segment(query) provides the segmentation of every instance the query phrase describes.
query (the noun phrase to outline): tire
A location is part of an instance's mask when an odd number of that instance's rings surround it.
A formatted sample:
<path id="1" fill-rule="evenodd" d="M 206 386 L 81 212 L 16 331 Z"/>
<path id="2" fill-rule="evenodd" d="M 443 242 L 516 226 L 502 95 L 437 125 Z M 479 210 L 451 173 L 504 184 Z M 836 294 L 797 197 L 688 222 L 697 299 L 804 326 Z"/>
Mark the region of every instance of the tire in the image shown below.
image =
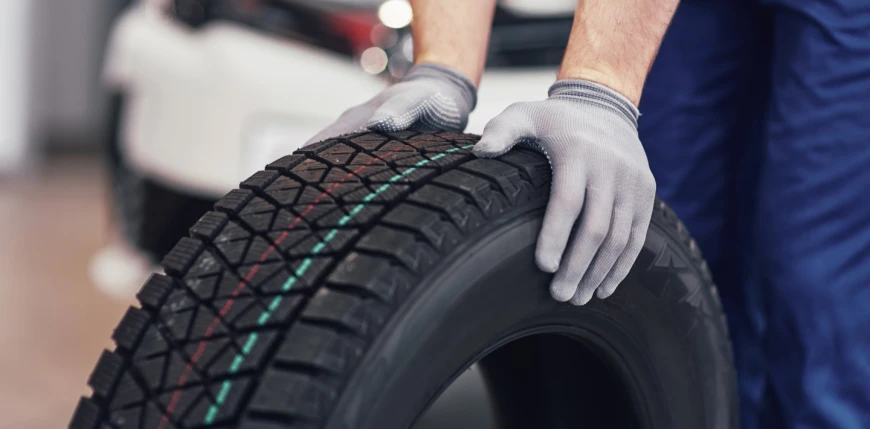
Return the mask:
<path id="1" fill-rule="evenodd" d="M 725 320 L 705 262 L 683 226 L 662 202 L 657 203 L 645 247 L 631 272 L 613 296 L 579 307 L 553 301 L 548 292 L 548 276 L 534 268 L 534 246 L 547 199 L 550 174 L 545 158 L 520 148 L 494 160 L 478 160 L 469 152 L 477 136 L 406 131 L 389 134 L 364 133 L 318 143 L 276 161 L 221 199 L 162 260 L 166 275 L 154 275 L 137 294 L 142 308 L 130 307 L 113 334 L 117 349 L 103 352 L 88 382 L 94 394 L 81 400 L 69 426 L 74 429 L 134 428 L 151 429 L 210 427 L 254 429 L 316 429 L 409 428 L 451 381 L 477 360 L 486 380 L 502 428 L 737 428 L 734 372 Z"/>

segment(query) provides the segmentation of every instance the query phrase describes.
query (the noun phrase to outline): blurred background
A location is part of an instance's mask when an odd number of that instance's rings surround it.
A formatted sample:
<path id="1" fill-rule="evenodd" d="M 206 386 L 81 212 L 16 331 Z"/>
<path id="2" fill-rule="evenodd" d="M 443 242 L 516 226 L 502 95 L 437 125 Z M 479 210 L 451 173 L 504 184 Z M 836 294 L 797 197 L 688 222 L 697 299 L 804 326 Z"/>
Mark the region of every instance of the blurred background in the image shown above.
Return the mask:
<path id="1" fill-rule="evenodd" d="M 215 200 L 269 162 L 294 150 L 348 107 L 361 102 L 406 73 L 414 58 L 409 26 L 413 13 L 406 0 L 1 0 L 0 9 L 0 274 L 0 428 L 39 429 L 65 427 L 79 395 L 87 393 L 85 382 L 101 350 L 111 346 L 109 334 L 143 282 L 181 235 Z M 497 9 L 487 67 L 468 131 L 480 133 L 486 121 L 513 101 L 542 99 L 553 79 L 569 33 L 575 0 L 502 0 Z M 459 394 L 446 407 L 440 418 L 456 413 L 475 413 Z"/>

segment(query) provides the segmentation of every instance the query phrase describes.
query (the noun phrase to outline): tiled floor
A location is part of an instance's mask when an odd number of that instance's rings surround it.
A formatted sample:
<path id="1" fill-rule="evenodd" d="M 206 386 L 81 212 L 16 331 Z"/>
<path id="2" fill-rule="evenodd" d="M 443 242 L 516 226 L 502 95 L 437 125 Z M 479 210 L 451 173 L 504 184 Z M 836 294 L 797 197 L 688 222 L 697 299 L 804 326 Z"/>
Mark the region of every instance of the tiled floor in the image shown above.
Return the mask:
<path id="1" fill-rule="evenodd" d="M 102 164 L 94 159 L 65 159 L 51 164 L 41 174 L 28 179 L 0 181 L 0 429 L 57 429 L 66 427 L 78 397 L 87 391 L 85 381 L 101 350 L 112 345 L 108 336 L 128 305 L 108 299 L 89 284 L 87 266 L 90 257 L 106 240 L 107 210 L 104 192 Z"/>

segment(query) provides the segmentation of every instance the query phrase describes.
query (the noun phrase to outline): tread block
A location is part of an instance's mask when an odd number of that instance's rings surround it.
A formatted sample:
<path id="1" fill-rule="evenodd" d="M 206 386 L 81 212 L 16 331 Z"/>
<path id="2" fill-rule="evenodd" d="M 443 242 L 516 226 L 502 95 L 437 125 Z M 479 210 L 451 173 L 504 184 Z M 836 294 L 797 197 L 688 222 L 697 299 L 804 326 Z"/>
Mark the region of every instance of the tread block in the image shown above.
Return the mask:
<path id="1" fill-rule="evenodd" d="M 504 162 L 517 168 L 524 177 L 524 180 L 529 181 L 535 188 L 539 188 L 549 186 L 551 178 L 551 166 L 545 156 L 530 149 L 515 148 L 507 153 L 497 158 L 498 161 Z"/>
<path id="2" fill-rule="evenodd" d="M 271 368 L 266 371 L 249 407 L 252 411 L 290 417 L 300 418 L 310 421 L 320 422 L 326 418 L 326 414 L 338 396 L 338 389 L 335 382 L 317 377 Z"/>
<path id="3" fill-rule="evenodd" d="M 389 168 L 375 174 L 370 175 L 366 178 L 372 183 L 381 184 L 390 183 L 415 184 L 433 177 L 437 174 L 437 170 L 433 168 L 416 168 L 412 171 L 408 172 L 411 167 L 401 167 L 394 170 Z"/>
<path id="4" fill-rule="evenodd" d="M 382 145 L 388 140 L 388 137 L 374 133 L 369 134 L 365 134 L 361 136 L 355 137 L 349 139 L 351 143 L 365 150 L 369 150 L 370 151 L 378 149 Z"/>
<path id="5" fill-rule="evenodd" d="M 380 215 L 386 208 L 382 205 L 375 205 L 370 204 L 366 205 L 356 205 L 350 208 L 350 213 L 345 213 L 343 210 L 337 209 L 319 216 L 315 223 L 318 227 L 325 228 L 331 228 L 360 227 L 368 225 Z"/>
<path id="6" fill-rule="evenodd" d="M 218 297 L 227 296 L 235 292 L 242 280 L 232 273 L 226 272 L 207 276 L 189 277 L 184 279 L 184 283 L 188 290 L 199 299 L 208 302 Z"/>
<path id="7" fill-rule="evenodd" d="M 445 242 L 455 243 L 461 237 L 459 232 L 449 224 L 443 223 L 438 213 L 432 210 L 427 210 L 415 205 L 407 204 L 399 204 L 386 215 L 382 220 L 385 224 L 397 226 L 415 231 L 425 236 L 431 245 L 438 250 L 444 250 L 444 246 Z M 446 239 L 449 235 L 450 239 Z"/>
<path id="8" fill-rule="evenodd" d="M 186 427 L 188 422 L 184 418 L 193 416 L 189 416 L 195 408 L 202 408 L 207 409 L 211 402 L 206 389 L 197 386 L 192 388 L 187 388 L 180 390 L 167 392 L 160 395 L 158 399 L 160 403 L 160 410 L 167 410 L 172 409 L 172 412 L 165 412 L 170 419 L 178 421 Z M 156 429 L 159 426 L 150 426 Z M 149 428 L 143 425 L 143 429 Z"/>
<path id="9" fill-rule="evenodd" d="M 309 240 L 309 238 L 317 236 L 317 232 L 306 229 L 295 229 L 296 221 L 291 221 L 286 229 L 273 231 L 268 234 L 271 242 L 278 247 L 279 251 L 283 254 L 287 254 L 291 252 L 296 253 L 300 251 L 298 248 L 299 243 Z M 306 253 L 310 248 L 305 249 Z"/>
<path id="10" fill-rule="evenodd" d="M 478 176 L 498 185 L 502 194 L 506 196 L 511 205 L 515 205 L 522 191 L 523 181 L 517 168 L 512 166 L 495 160 L 485 159 L 476 159 L 462 165 L 459 169 L 467 173 Z"/>
<path id="11" fill-rule="evenodd" d="M 240 188 L 245 189 L 258 190 L 262 190 L 269 186 L 274 180 L 280 176 L 280 172 L 273 170 L 266 170 L 257 172 L 247 179 L 240 183 Z"/>
<path id="12" fill-rule="evenodd" d="M 284 209 L 280 209 L 277 213 L 273 221 L 271 229 L 273 231 L 292 231 L 305 230 L 310 228 L 310 224 L 307 219 L 311 218 L 309 213 L 306 213 L 307 208 L 306 206 L 300 214 L 293 213 L 292 211 Z M 321 208 L 329 208 L 325 206 L 321 206 Z M 309 211 L 315 211 L 314 207 Z"/>
<path id="13" fill-rule="evenodd" d="M 119 348 L 126 350 L 133 350 L 148 327 L 150 323 L 150 315 L 145 311 L 131 306 L 126 312 L 118 325 L 113 331 L 112 338 Z"/>
<path id="14" fill-rule="evenodd" d="M 322 205 L 334 205 L 335 203 L 332 199 L 330 193 L 316 186 L 308 185 L 304 187 L 300 193 L 296 203 L 298 205 L 307 205 L 311 204 Z"/>
<path id="15" fill-rule="evenodd" d="M 250 237 L 251 233 L 237 222 L 231 219 L 218 236 L 214 238 L 213 243 L 219 243 L 242 239 L 246 239 Z"/>
<path id="16" fill-rule="evenodd" d="M 374 190 L 367 187 L 362 186 L 351 192 L 341 195 L 340 199 L 345 203 L 353 204 L 364 203 L 391 203 L 405 196 L 411 191 L 411 186 L 404 184 L 393 184 L 384 190 L 376 194 L 374 198 L 370 196 Z"/>
<path id="17" fill-rule="evenodd" d="M 312 159 L 307 159 L 307 160 L 293 168 L 289 173 L 290 174 L 299 180 L 304 183 L 313 184 L 319 183 L 326 174 L 329 168 L 327 165 Z"/>
<path id="18" fill-rule="evenodd" d="M 167 273 L 178 275 L 180 276 L 185 274 L 205 247 L 203 242 L 195 238 L 183 237 L 163 259 L 161 264 Z"/>
<path id="19" fill-rule="evenodd" d="M 236 297 L 225 300 L 219 300 L 215 302 L 216 307 L 221 309 L 222 317 L 225 324 L 229 325 L 236 331 L 256 329 L 260 327 L 286 323 L 297 309 L 301 307 L 302 301 L 301 296 L 280 296 L 262 301 L 255 297 Z"/>
<path id="20" fill-rule="evenodd" d="M 104 350 L 88 380 L 88 384 L 93 390 L 94 394 L 104 398 L 108 397 L 119 378 L 123 370 L 124 360 L 121 356 L 108 350 Z"/>
<path id="21" fill-rule="evenodd" d="M 288 248 L 289 255 L 295 258 L 307 256 L 312 253 L 314 249 L 319 249 L 317 255 L 324 255 L 337 253 L 343 251 L 348 244 L 359 234 L 359 230 L 355 229 L 339 229 L 333 234 L 324 231 L 310 234 L 305 238 L 292 247 Z M 334 224 L 338 224 L 337 220 Z"/>
<path id="22" fill-rule="evenodd" d="M 243 258 L 244 258 L 248 248 L 251 243 L 251 239 L 240 239 L 231 241 L 215 243 L 215 246 L 222 256 L 228 263 L 234 266 L 242 262 Z"/>
<path id="23" fill-rule="evenodd" d="M 323 183 L 330 184 L 329 188 L 331 188 L 339 183 L 349 183 L 360 182 L 360 178 L 353 173 L 353 170 L 348 170 L 342 167 L 331 167 L 323 180 Z"/>
<path id="24" fill-rule="evenodd" d="M 152 325 L 147 328 L 138 347 L 134 350 L 133 359 L 135 361 L 148 359 L 154 356 L 167 353 L 171 347 L 159 330 L 153 323 Z"/>
<path id="25" fill-rule="evenodd" d="M 416 154 L 417 150 L 412 146 L 402 142 L 394 140 L 390 140 L 375 151 L 379 154 L 385 154 L 389 152 L 395 153 L 396 152 L 407 152 Z"/>
<path id="26" fill-rule="evenodd" d="M 244 215 L 264 213 L 272 213 L 278 209 L 270 202 L 260 197 L 255 196 L 249 200 L 247 204 L 237 213 L 240 215 Z"/>
<path id="27" fill-rule="evenodd" d="M 318 159 L 324 162 L 329 163 L 335 165 L 346 165 L 351 158 L 355 155 L 355 152 L 339 153 L 332 153 L 328 150 L 323 153 L 319 154 Z"/>
<path id="28" fill-rule="evenodd" d="M 81 397 L 77 405 L 69 426 L 69 429 L 97 429 L 99 422 L 99 418 L 101 411 L 100 407 L 89 398 Z"/>
<path id="29" fill-rule="evenodd" d="M 267 165 L 266 168 L 268 170 L 276 170 L 283 173 L 294 167 L 304 161 L 307 158 L 303 155 L 297 154 L 290 154 L 292 155 L 287 155 Z"/>
<path id="30" fill-rule="evenodd" d="M 126 371 L 120 378 L 111 399 L 109 406 L 110 411 L 128 407 L 134 404 L 137 404 L 145 400 L 146 395 L 139 383 Z"/>
<path id="31" fill-rule="evenodd" d="M 366 338 L 372 335 L 385 321 L 389 311 L 388 307 L 374 300 L 368 300 L 352 294 L 321 288 L 311 299 L 301 315 L 303 320 L 325 323 L 333 326 L 337 326 L 352 332 L 361 337 Z"/>
<path id="32" fill-rule="evenodd" d="M 311 155 L 319 153 L 331 147 L 336 144 L 341 142 L 341 138 L 332 138 L 319 142 L 313 143 L 299 149 L 294 153 L 301 154 L 309 154 Z"/>
<path id="33" fill-rule="evenodd" d="M 134 367 L 139 373 L 146 384 L 146 388 L 152 393 L 168 389 L 177 388 L 182 385 L 187 386 L 199 384 L 201 380 L 198 369 L 193 371 L 188 365 L 190 361 L 179 353 L 174 351 L 166 354 L 154 356 L 148 359 L 135 362 Z"/>
<path id="34" fill-rule="evenodd" d="M 360 173 L 373 170 L 382 171 L 377 169 L 387 167 L 387 162 L 384 160 L 372 154 L 364 152 L 357 153 L 348 165 L 348 167 L 353 169 L 357 175 L 361 175 L 361 177 L 366 177 Z M 372 173 L 368 173 L 367 175 Z"/>
<path id="35" fill-rule="evenodd" d="M 251 190 L 243 189 L 234 189 L 227 194 L 214 205 L 216 210 L 230 214 L 237 214 L 242 208 L 246 206 L 249 201 L 254 198 L 254 194 Z"/>
<path id="36" fill-rule="evenodd" d="M 282 260 L 281 255 L 277 247 L 272 244 L 272 242 L 260 237 L 255 237 L 251 242 L 244 256 L 243 263 L 247 264 L 254 263 L 262 263 Z"/>
<path id="37" fill-rule="evenodd" d="M 334 330 L 324 327 L 300 323 L 293 326 L 275 355 L 275 361 L 280 364 L 309 367 L 335 375 L 341 375 L 352 369 L 361 357 L 365 349 L 363 342 L 343 336 Z"/>
<path id="38" fill-rule="evenodd" d="M 174 287 L 173 280 L 166 276 L 159 274 L 152 274 L 137 294 L 136 296 L 140 303 L 145 307 L 153 309 L 159 308 L 165 301 Z"/>
<path id="39" fill-rule="evenodd" d="M 213 248 L 205 250 L 198 256 L 196 260 L 188 270 L 185 276 L 187 278 L 193 278 L 218 274 L 222 272 L 225 269 L 223 265 L 215 255 Z"/>
<path id="40" fill-rule="evenodd" d="M 496 199 L 490 183 L 488 181 L 459 170 L 451 170 L 433 180 L 433 183 L 452 189 L 459 191 L 470 197 L 473 202 L 486 218 L 490 218 L 494 211 L 494 207 Z"/>
<path id="41" fill-rule="evenodd" d="M 423 148 L 435 145 L 439 145 L 450 142 L 441 135 L 431 135 L 421 134 L 416 136 L 412 137 L 407 140 L 408 143 L 416 148 Z"/>
<path id="42" fill-rule="evenodd" d="M 319 256 L 315 257 L 307 257 L 303 259 L 298 259 L 291 262 L 287 268 L 297 277 L 296 283 L 292 288 L 295 289 L 302 285 L 305 287 L 312 287 L 317 286 L 324 272 L 333 261 L 334 258 L 330 256 Z"/>
<path id="43" fill-rule="evenodd" d="M 153 428 L 157 428 L 161 427 L 161 422 L 164 416 L 164 412 L 162 408 L 159 408 L 153 403 L 146 404 L 141 412 L 141 417 L 142 421 L 141 426 L 137 425 L 133 426 L 131 421 L 129 426 L 125 425 L 121 429 L 133 428 L 142 429 Z M 162 426 L 163 429 L 181 429 L 181 427 L 177 425 L 172 416 Z"/>
<path id="44" fill-rule="evenodd" d="M 113 411 L 110 415 L 109 419 L 112 426 L 119 429 L 141 429 L 146 428 L 141 423 L 144 412 L 145 406 L 137 407 Z M 177 426 L 170 422 L 167 422 L 163 429 L 177 429 Z M 156 428 L 158 426 L 152 426 Z"/>
<path id="45" fill-rule="evenodd" d="M 216 237 L 221 231 L 228 221 L 228 218 L 226 214 L 212 211 L 210 211 L 205 214 L 191 227 L 189 231 L 192 237 L 206 241 L 210 241 Z"/>
<path id="46" fill-rule="evenodd" d="M 286 176 L 281 176 L 265 189 L 265 194 L 281 206 L 286 206 L 295 204 L 300 191 L 304 187 L 299 182 Z"/>
<path id="47" fill-rule="evenodd" d="M 212 425 L 216 426 L 231 420 L 237 418 L 242 411 L 241 407 L 250 394 L 252 380 L 248 377 L 242 378 L 234 378 L 229 384 L 230 388 L 219 407 L 215 408 L 216 412 L 213 415 Z M 182 422 L 186 428 L 201 427 L 206 418 L 212 410 L 213 401 L 209 397 L 217 397 L 220 391 L 219 388 L 229 382 L 225 381 L 217 384 L 211 389 L 211 396 L 200 395 L 198 401 L 192 405 L 184 416 Z M 238 427 L 234 425 L 222 427 Z"/>
<path id="48" fill-rule="evenodd" d="M 242 335 L 239 339 L 239 344 L 245 345 L 250 344 L 249 348 L 245 349 L 237 347 L 225 347 L 219 350 L 204 367 L 204 372 L 211 378 L 223 377 L 240 372 L 253 371 L 266 366 L 267 353 L 278 337 L 277 333 L 272 331 L 262 331 Z"/>
<path id="49" fill-rule="evenodd" d="M 466 233 L 469 231 L 469 221 L 473 212 L 479 213 L 476 208 L 472 209 L 465 203 L 465 198 L 461 193 L 448 189 L 430 184 L 424 186 L 417 191 L 411 194 L 407 200 L 415 203 L 439 210 L 446 214 L 460 230 Z"/>
<path id="50" fill-rule="evenodd" d="M 393 256 L 413 272 L 418 272 L 433 262 L 435 250 L 427 244 L 421 245 L 426 239 L 418 240 L 414 234 L 404 231 L 379 225 L 376 226 L 357 243 L 357 249 L 368 251 L 380 254 Z"/>
<path id="51" fill-rule="evenodd" d="M 255 266 L 240 268 L 240 270 L 245 270 L 249 288 L 256 289 L 262 295 L 283 294 L 291 291 L 295 292 L 300 289 L 304 289 L 306 285 L 301 282 L 294 280 L 294 284 L 287 285 L 288 280 L 292 277 L 284 262 L 269 262 L 271 263 L 256 264 Z M 230 296 L 225 293 L 219 296 Z"/>
<path id="52" fill-rule="evenodd" d="M 361 294 L 374 296 L 382 302 L 392 305 L 398 303 L 413 286 L 415 280 L 411 273 L 402 267 L 391 264 L 386 258 L 352 252 L 342 259 L 326 280 L 328 284 L 337 286 L 343 289 L 359 289 Z"/>

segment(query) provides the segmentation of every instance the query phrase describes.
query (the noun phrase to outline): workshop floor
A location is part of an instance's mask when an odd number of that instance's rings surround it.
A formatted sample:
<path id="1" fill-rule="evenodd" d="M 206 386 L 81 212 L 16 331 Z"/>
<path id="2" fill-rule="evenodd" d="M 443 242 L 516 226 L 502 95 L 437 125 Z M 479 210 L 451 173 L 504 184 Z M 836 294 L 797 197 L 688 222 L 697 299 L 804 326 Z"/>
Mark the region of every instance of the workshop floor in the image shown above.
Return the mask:
<path id="1" fill-rule="evenodd" d="M 108 337 L 127 305 L 107 298 L 90 285 L 87 270 L 90 257 L 105 242 L 108 213 L 104 191 L 102 165 L 97 158 L 66 158 L 48 163 L 41 174 L 29 178 L 0 180 L 0 299 L 0 429 L 57 429 L 66 427 L 78 397 L 87 391 L 84 383 L 102 349 L 112 345 Z"/>
<path id="2" fill-rule="evenodd" d="M 87 393 L 86 380 L 101 351 L 113 346 L 109 338 L 112 330 L 129 304 L 109 299 L 91 285 L 87 271 L 90 258 L 107 240 L 108 214 L 103 165 L 97 158 L 59 158 L 48 163 L 39 175 L 19 180 L 0 180 L 0 429 L 65 429 L 79 396 Z M 415 429 L 461 427 L 490 428 L 491 423 L 483 389 L 476 371 L 468 371 L 435 405 Z"/>

